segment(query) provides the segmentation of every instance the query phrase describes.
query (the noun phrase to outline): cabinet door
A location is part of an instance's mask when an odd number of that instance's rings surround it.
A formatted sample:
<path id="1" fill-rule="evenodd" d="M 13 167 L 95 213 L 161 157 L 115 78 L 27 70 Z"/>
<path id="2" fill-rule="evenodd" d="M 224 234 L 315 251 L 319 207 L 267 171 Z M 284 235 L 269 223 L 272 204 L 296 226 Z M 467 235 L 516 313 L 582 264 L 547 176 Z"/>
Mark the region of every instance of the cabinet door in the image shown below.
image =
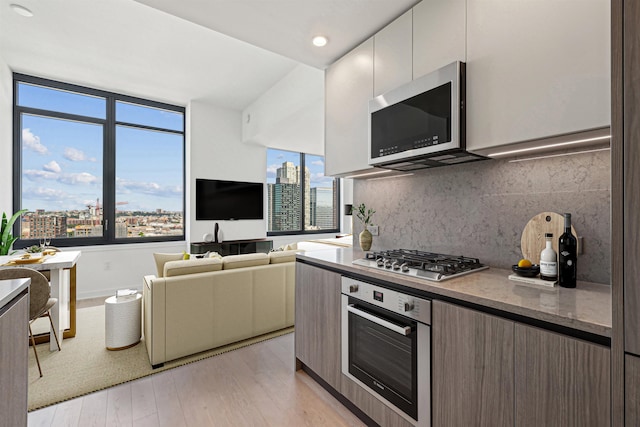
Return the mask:
<path id="1" fill-rule="evenodd" d="M 0 370 L 0 390 L 3 390 L 3 396 L 0 400 L 0 411 L 1 417 L 0 424 L 10 426 L 27 426 L 27 420 L 28 350 L 28 340 L 29 298 L 26 294 L 11 306 L 0 311 L 0 359 L 2 363 Z"/>
<path id="2" fill-rule="evenodd" d="M 402 85 L 412 80 L 412 10 L 409 10 L 375 35 L 374 38 L 374 96 L 377 96 Z"/>
<path id="3" fill-rule="evenodd" d="M 589 426 L 600 427 L 610 425 L 610 352 L 609 348 L 528 326 L 517 324 L 515 329 L 516 333 L 516 363 L 515 372 L 516 394 L 516 426 L 571 426 L 582 427 Z"/>
<path id="4" fill-rule="evenodd" d="M 640 357 L 629 355 L 625 355 L 625 426 L 636 426 L 640 425 Z"/>
<path id="5" fill-rule="evenodd" d="M 513 406 L 514 386 L 514 323 L 510 321 L 439 301 L 432 301 L 432 417 L 434 426 L 513 426 L 514 420 Z"/>
<path id="6" fill-rule="evenodd" d="M 306 365 L 335 389 L 340 391 L 341 360 L 341 275 L 319 268 L 296 262 L 295 313 L 295 348 L 296 358 Z"/>
<path id="7" fill-rule="evenodd" d="M 325 72 L 325 174 L 332 176 L 343 175 L 372 168 L 368 164 L 368 140 L 369 116 L 368 103 L 373 97 L 373 38 L 371 38 L 333 64 Z"/>
<path id="8" fill-rule="evenodd" d="M 423 0 L 413 8 L 413 78 L 415 79 L 455 61 L 466 61 L 466 0 Z"/>
<path id="9" fill-rule="evenodd" d="M 624 343 L 625 351 L 635 354 L 640 356 L 640 266 L 637 261 L 640 256 L 640 241 L 637 237 L 640 232 L 640 196 L 637 191 L 640 183 L 640 81 L 638 77 L 640 70 L 640 42 L 638 41 L 640 32 L 637 23 L 640 18 L 640 2 L 627 0 L 624 4 L 624 79 L 623 83 L 624 101 L 624 252 Z"/>
<path id="10" fill-rule="evenodd" d="M 467 0 L 467 148 L 472 150 L 610 126 L 610 0 L 548 0 L 526 1 L 492 0 Z"/>

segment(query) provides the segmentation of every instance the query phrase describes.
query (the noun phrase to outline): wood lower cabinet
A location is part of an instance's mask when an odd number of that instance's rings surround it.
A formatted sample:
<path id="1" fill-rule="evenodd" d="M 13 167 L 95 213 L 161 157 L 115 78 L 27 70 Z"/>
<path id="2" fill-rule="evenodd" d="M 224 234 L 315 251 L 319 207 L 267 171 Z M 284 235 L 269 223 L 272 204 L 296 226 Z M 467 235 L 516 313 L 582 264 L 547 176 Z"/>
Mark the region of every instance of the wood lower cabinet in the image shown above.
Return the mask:
<path id="1" fill-rule="evenodd" d="M 409 427 L 414 425 L 388 407 L 366 390 L 346 376 L 342 374 L 341 394 L 345 397 L 374 421 L 381 426 L 388 427 Z M 435 427 L 437 424 L 433 424 Z"/>
<path id="2" fill-rule="evenodd" d="M 505 426 L 609 426 L 611 413 L 610 394 L 610 348 L 450 304 L 434 300 L 432 307 L 432 417 L 434 426 L 463 425 Z M 640 382 L 629 382 L 630 387 L 636 387 L 636 399 Z M 640 362 L 636 362 L 637 378 L 640 374 Z"/>
<path id="3" fill-rule="evenodd" d="M 514 322 L 440 301 L 433 301 L 432 308 L 432 414 L 433 426 L 514 426 L 513 400 L 514 392 Z"/>
<path id="4" fill-rule="evenodd" d="M 297 262 L 296 267 L 295 310 L 295 352 L 296 358 L 307 366 L 322 378 L 336 390 L 340 390 L 341 378 L 341 275 L 330 271 Z"/>
<path id="5" fill-rule="evenodd" d="M 625 425 L 629 427 L 640 425 L 640 357 L 629 355 L 625 355 Z"/>
<path id="6" fill-rule="evenodd" d="M 27 426 L 28 350 L 28 343 L 29 297 L 26 293 L 0 309 L 0 360 L 2 364 L 0 368 L 0 388 L 3 392 L 0 401 L 0 425 L 13 426 Z"/>
<path id="7" fill-rule="evenodd" d="M 570 426 L 583 427 L 588 426 L 601 427 L 610 425 L 610 349 L 606 347 L 525 325 L 516 324 L 515 331 L 516 340 L 515 349 L 516 364 L 515 368 L 516 384 L 516 426 Z"/>

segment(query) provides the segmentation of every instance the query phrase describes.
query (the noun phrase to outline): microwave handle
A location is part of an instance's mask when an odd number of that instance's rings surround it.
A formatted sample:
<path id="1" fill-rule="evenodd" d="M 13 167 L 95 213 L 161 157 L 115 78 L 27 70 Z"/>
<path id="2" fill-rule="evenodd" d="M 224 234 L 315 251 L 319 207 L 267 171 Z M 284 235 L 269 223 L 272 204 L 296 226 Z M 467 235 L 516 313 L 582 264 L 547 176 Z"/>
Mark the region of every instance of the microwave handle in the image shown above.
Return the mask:
<path id="1" fill-rule="evenodd" d="M 406 336 L 411 333 L 411 326 L 399 326 L 383 319 L 358 309 L 352 304 L 347 305 L 347 311 L 366 319 L 383 327 L 399 334 Z"/>

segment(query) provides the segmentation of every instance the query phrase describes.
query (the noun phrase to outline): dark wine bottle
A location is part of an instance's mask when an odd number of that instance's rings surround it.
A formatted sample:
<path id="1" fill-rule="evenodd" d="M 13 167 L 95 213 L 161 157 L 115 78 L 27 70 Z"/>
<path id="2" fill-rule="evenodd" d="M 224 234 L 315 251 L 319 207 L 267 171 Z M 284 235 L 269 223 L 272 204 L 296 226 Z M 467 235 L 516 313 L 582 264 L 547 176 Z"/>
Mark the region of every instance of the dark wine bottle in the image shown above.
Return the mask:
<path id="1" fill-rule="evenodd" d="M 576 288 L 577 258 L 577 239 L 571 232 L 571 213 L 564 213 L 565 223 L 565 232 L 560 236 L 558 248 L 559 252 L 558 279 L 559 284 L 561 287 L 572 288 Z"/>

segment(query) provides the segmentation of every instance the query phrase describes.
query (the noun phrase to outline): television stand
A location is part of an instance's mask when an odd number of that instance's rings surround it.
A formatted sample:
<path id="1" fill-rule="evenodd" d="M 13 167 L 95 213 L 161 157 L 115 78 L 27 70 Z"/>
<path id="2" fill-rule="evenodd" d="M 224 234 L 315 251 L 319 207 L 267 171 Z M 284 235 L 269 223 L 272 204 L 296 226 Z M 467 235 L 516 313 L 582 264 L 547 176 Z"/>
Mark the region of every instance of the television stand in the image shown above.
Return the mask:
<path id="1" fill-rule="evenodd" d="M 254 253 L 258 252 L 267 253 L 273 248 L 273 241 L 268 239 L 251 239 L 245 240 L 225 241 L 216 243 L 214 242 L 192 242 L 190 245 L 190 254 L 203 254 L 207 252 L 216 252 L 223 256 Z"/>

